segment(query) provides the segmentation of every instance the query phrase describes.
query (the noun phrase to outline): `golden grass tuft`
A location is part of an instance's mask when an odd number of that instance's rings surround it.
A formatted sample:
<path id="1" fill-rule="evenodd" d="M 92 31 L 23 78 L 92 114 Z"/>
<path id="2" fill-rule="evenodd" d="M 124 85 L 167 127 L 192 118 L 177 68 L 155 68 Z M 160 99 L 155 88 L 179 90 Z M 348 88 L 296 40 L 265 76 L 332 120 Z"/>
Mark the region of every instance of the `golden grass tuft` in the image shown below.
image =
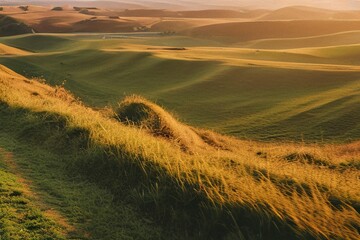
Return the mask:
<path id="1" fill-rule="evenodd" d="M 168 112 L 161 107 L 140 96 L 133 95 L 127 97 L 117 105 L 119 106 L 115 110 L 116 116 L 121 122 L 134 125 L 149 132 L 155 136 L 161 137 L 170 140 L 180 146 L 184 150 L 192 153 L 197 150 L 206 149 L 211 146 L 221 145 L 215 140 L 214 135 L 209 132 L 197 130 L 180 122 Z"/>

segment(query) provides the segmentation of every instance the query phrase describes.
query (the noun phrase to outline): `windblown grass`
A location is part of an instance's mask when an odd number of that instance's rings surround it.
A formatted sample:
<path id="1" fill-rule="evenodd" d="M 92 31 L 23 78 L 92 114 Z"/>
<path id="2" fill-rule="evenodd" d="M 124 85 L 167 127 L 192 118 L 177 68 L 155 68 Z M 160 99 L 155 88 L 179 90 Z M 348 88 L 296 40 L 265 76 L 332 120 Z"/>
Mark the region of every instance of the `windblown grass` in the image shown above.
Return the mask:
<path id="1" fill-rule="evenodd" d="M 74 161 L 71 167 L 75 168 L 99 184 L 105 186 L 119 197 L 127 199 L 138 206 L 156 220 L 176 231 L 182 232 L 185 238 L 212 239 L 358 239 L 360 222 L 359 209 L 360 196 L 359 189 L 359 143 L 342 146 L 338 145 L 268 144 L 236 140 L 205 131 L 188 127 L 178 122 L 160 107 L 143 99 L 129 97 L 120 107 L 118 115 L 122 116 L 126 107 L 135 106 L 135 114 L 124 114 L 128 118 L 139 113 L 136 108 L 151 114 L 144 117 L 140 115 L 140 123 L 150 119 L 151 123 L 147 129 L 137 127 L 145 124 L 135 124 L 129 126 L 83 105 L 64 91 L 60 91 L 44 84 L 23 78 L 5 67 L 1 67 L 0 82 L 0 100 L 6 108 L 24 112 L 36 119 L 36 124 L 33 129 L 23 129 L 23 137 L 30 141 L 39 142 L 52 151 L 66 150 L 74 153 Z M 169 128 L 171 136 L 193 146 L 192 136 L 197 136 L 197 140 L 208 148 L 193 148 L 191 155 L 178 145 L 158 133 L 162 131 L 169 135 Z M 227 148 L 217 148 L 206 142 L 220 142 Z M 160 120 L 154 128 L 154 117 Z M 52 131 L 56 137 L 50 136 Z"/>

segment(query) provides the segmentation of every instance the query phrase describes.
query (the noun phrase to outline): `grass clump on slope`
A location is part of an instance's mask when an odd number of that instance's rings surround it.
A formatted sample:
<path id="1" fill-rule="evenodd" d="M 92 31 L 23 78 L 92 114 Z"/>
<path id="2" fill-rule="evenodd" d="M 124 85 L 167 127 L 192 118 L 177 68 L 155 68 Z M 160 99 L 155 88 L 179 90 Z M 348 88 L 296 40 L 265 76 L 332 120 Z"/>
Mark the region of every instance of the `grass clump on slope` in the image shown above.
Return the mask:
<path id="1" fill-rule="evenodd" d="M 193 128 L 180 122 L 168 112 L 159 106 L 151 102 L 140 96 L 133 95 L 126 98 L 118 104 L 118 106 L 115 110 L 116 118 L 123 122 L 123 123 L 133 125 L 145 130 L 155 136 L 164 138 L 173 142 L 185 151 L 192 154 L 194 151 L 205 150 L 211 147 L 219 148 L 223 147 L 221 143 L 217 141 L 222 137 L 214 133 L 215 134 L 209 135 L 210 131 L 207 131 Z"/>
<path id="2" fill-rule="evenodd" d="M 113 192 L 119 198 L 124 199 L 137 206 L 158 223 L 180 232 L 186 239 L 318 239 L 325 238 L 348 239 L 357 239 L 360 220 L 358 212 L 359 195 L 358 180 L 359 172 L 354 166 L 336 167 L 341 164 L 359 160 L 358 152 L 347 152 L 344 157 L 336 155 L 337 146 L 311 146 L 283 145 L 285 150 L 277 149 L 278 145 L 265 145 L 232 139 L 189 127 L 176 121 L 161 108 L 140 98 L 134 97 L 126 99 L 116 111 L 120 120 L 133 122 L 132 126 L 125 124 L 83 105 L 71 97 L 65 97 L 66 93 L 37 82 L 27 80 L 8 69 L 2 67 L 0 77 L 0 101 L 9 108 L 30 112 L 38 118 L 37 133 L 24 128 L 22 137 L 40 142 L 51 151 L 65 150 L 74 153 L 73 163 L 69 166 L 81 172 L 91 180 Z M 304 149 L 318 158 L 335 166 L 331 168 L 327 166 L 320 167 L 312 162 L 289 161 L 285 158 L 300 148 Z M 206 151 L 201 147 L 192 148 L 191 154 L 184 150 L 182 145 L 192 146 L 198 144 L 205 146 Z M 227 150 L 211 146 L 209 142 L 217 141 L 227 146 Z M 57 134 L 55 140 L 50 134 L 40 134 L 44 128 Z M 191 142 L 194 137 L 198 143 Z M 139 128 L 135 125 L 147 127 Z"/>

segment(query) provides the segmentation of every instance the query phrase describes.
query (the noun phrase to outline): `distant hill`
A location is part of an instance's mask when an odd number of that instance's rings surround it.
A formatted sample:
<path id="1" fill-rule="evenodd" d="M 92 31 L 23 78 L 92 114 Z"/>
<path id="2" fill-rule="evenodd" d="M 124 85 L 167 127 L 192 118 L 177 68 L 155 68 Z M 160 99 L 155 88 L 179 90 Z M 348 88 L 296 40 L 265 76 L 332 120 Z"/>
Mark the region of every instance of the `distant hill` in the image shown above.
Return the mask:
<path id="1" fill-rule="evenodd" d="M 360 30 L 360 21 L 335 21 L 313 20 L 299 20 L 295 21 L 273 21 L 251 22 L 239 22 L 215 24 L 198 27 L 188 31 L 187 34 L 194 37 L 213 38 L 220 40 L 224 40 L 232 42 L 236 42 L 249 41 L 261 39 L 282 38 L 294 38 L 316 36 L 348 31 Z"/>
<path id="2" fill-rule="evenodd" d="M 344 32 L 326 35 L 316 36 L 311 37 L 284 39 L 279 38 L 275 39 L 264 39 L 256 40 L 248 42 L 240 43 L 236 46 L 241 47 L 261 49 L 283 49 L 306 48 L 323 47 L 332 46 L 360 44 L 360 31 L 350 31 L 348 32 Z"/>
<path id="3" fill-rule="evenodd" d="M 320 20 L 341 19 L 360 19 L 360 11 L 340 11 L 324 9 L 311 7 L 301 6 L 290 6 L 292 7 L 287 7 L 272 11 L 267 14 L 259 19 L 264 20 Z"/>
<path id="4" fill-rule="evenodd" d="M 37 1 L 37 0 L 29 2 L 31 1 L 18 0 L 20 1 L 6 1 L 1 3 L 1 5 L 6 6 L 16 6 L 20 5 L 29 4 L 39 6 L 52 6 L 50 7 L 59 6 L 69 6 L 88 7 L 92 7 L 107 8 L 117 10 L 131 9 L 146 8 L 146 7 L 140 4 L 136 3 L 127 2 L 113 1 L 84 1 L 68 0 L 70 1 L 65 0 L 61 1 L 62 0 L 48 1 Z"/>
<path id="5" fill-rule="evenodd" d="M 172 17 L 177 16 L 177 14 L 173 12 L 161 9 L 136 9 L 134 10 L 126 10 L 122 12 L 119 14 L 120 16 L 135 17 Z"/>
<path id="6" fill-rule="evenodd" d="M 241 11 L 221 9 L 207 9 L 203 10 L 181 11 L 172 11 L 161 9 L 136 9 L 132 10 L 128 9 L 118 14 L 122 16 L 135 17 L 163 17 L 186 18 L 256 18 L 260 17 L 269 12 L 270 11 L 264 10 L 255 10 Z"/>
<path id="7" fill-rule="evenodd" d="M 28 33 L 32 33 L 32 28 L 23 23 L 18 21 L 13 18 L 8 16 L 0 15 L 0 36 L 8 36 L 22 34 Z"/>
<path id="8" fill-rule="evenodd" d="M 338 12 L 334 13 L 333 18 L 336 19 L 360 19 L 360 11 L 341 11 L 343 12 Z"/>
<path id="9" fill-rule="evenodd" d="M 178 15 L 182 17 L 191 18 L 240 18 L 244 17 L 244 13 L 239 11 L 227 10 L 200 10 L 198 11 L 182 11 L 178 12 Z"/>
<path id="10" fill-rule="evenodd" d="M 182 31 L 196 27 L 197 26 L 189 21 L 183 21 L 177 20 L 179 21 L 173 20 L 175 21 L 163 21 L 156 23 L 155 24 L 151 26 L 151 30 L 154 31 L 164 32 L 167 31 L 173 31 L 177 32 L 178 31 Z"/>
<path id="11" fill-rule="evenodd" d="M 141 27 L 141 25 L 136 22 L 116 21 L 109 19 L 110 20 L 105 20 L 101 19 L 101 20 L 96 19 L 92 20 L 90 19 L 86 19 L 88 20 L 84 20 L 74 23 L 72 27 L 71 31 L 78 32 L 129 32 L 133 31 L 135 27 Z"/>
<path id="12" fill-rule="evenodd" d="M 188 11 L 170 11 L 162 9 L 142 9 L 128 10 L 128 9 L 118 14 L 122 16 L 135 17 L 168 17 L 195 18 L 243 18 L 245 14 L 244 13 L 239 11 L 225 10 L 210 10 Z"/>
<path id="13" fill-rule="evenodd" d="M 260 19 L 263 20 L 286 20 L 293 19 L 304 20 L 325 19 L 330 19 L 334 13 L 334 11 L 316 8 L 307 7 L 303 6 L 296 6 L 292 7 L 287 7 L 272 11 Z"/>

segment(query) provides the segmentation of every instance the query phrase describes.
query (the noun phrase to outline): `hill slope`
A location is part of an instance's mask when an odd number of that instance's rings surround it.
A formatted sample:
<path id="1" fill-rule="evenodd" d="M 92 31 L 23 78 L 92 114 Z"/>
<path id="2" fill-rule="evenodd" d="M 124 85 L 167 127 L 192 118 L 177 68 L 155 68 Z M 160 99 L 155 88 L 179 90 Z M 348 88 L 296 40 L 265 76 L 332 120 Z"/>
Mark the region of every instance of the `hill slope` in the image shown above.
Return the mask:
<path id="1" fill-rule="evenodd" d="M 328 10 L 316 8 L 307 7 L 303 6 L 290 6 L 292 7 L 287 7 L 279 9 L 272 11 L 261 18 L 259 19 L 264 20 L 316 20 L 314 19 L 321 20 L 327 20 L 331 19 L 335 11 Z"/>
<path id="2" fill-rule="evenodd" d="M 28 52 L 12 47 L 8 46 L 4 44 L 0 44 L 0 55 L 15 55 L 19 56 L 20 55 L 24 55 L 28 54 Z"/>
<path id="3" fill-rule="evenodd" d="M 273 20 L 271 21 L 278 20 L 325 20 L 346 19 L 351 20 L 360 19 L 360 15 L 359 11 L 342 11 L 332 10 L 317 8 L 302 6 L 290 6 L 292 7 L 287 7 L 275 10 L 268 13 L 259 19 L 264 20 Z"/>
<path id="4" fill-rule="evenodd" d="M 351 45 L 360 44 L 360 31 L 351 31 L 349 32 L 344 32 L 327 35 L 317 36 L 302 38 L 288 38 L 266 39 L 256 40 L 248 42 L 240 43 L 235 46 L 260 49 L 285 49 L 306 48 L 325 47 L 332 46 Z"/>
<path id="5" fill-rule="evenodd" d="M 114 195 L 99 185 L 89 182 L 89 179 L 81 176 L 74 166 L 77 158 L 76 154 L 80 154 L 81 148 L 74 136 L 60 136 L 58 127 L 62 125 L 60 116 L 51 115 L 53 113 L 26 109 L 23 104 L 10 106 L 9 98 L 4 95 L 15 97 L 27 97 L 27 93 L 31 98 L 36 97 L 44 103 L 53 96 L 39 95 L 47 92 L 53 95 L 55 89 L 48 92 L 51 88 L 26 79 L 7 68 L 0 66 L 0 176 L 1 180 L 0 189 L 0 209 L 1 213 L 0 224 L 0 239 L 37 239 L 41 240 L 50 239 L 107 239 L 112 240 L 132 238 L 141 239 L 168 239 L 167 235 L 156 224 L 152 223 L 136 209 L 123 200 L 114 202 Z M 8 87 L 17 89 L 19 96 L 10 91 Z M 61 96 L 59 92 L 59 101 L 64 101 Z M 62 148 L 59 141 L 65 141 Z M 176 235 L 172 235 L 176 240 Z"/>
<path id="6" fill-rule="evenodd" d="M 209 25 L 195 28 L 187 32 L 190 36 L 211 38 L 231 42 L 241 42 L 261 39 L 278 38 L 292 38 L 316 36 L 348 31 L 360 30 L 360 21 L 331 21 L 311 20 L 307 21 L 301 20 L 295 21 L 276 21 L 254 22 L 240 22 L 217 24 Z"/>
<path id="7" fill-rule="evenodd" d="M 53 88 L 38 82 L 28 80 L 1 65 L 0 84 L 0 146 L 10 148 L 12 144 L 22 144 L 11 148 L 26 158 L 31 154 L 48 153 L 40 159 L 16 160 L 25 165 L 23 169 L 40 184 L 38 171 L 44 172 L 46 177 L 53 175 L 52 179 L 60 178 L 57 185 L 65 178 L 81 179 L 85 178 L 93 182 L 94 186 L 105 187 L 121 206 L 125 201 L 142 209 L 144 216 L 151 216 L 149 223 L 155 221 L 162 226 L 167 226 L 170 230 L 181 233 L 184 238 L 209 239 L 237 239 L 241 237 L 267 239 L 274 236 L 278 239 L 329 238 L 357 239 L 359 235 L 356 229 L 360 226 L 360 217 L 357 211 L 360 206 L 359 188 L 357 179 L 359 175 L 358 161 L 359 155 L 359 142 L 346 145 L 329 145 L 263 144 L 236 140 L 207 131 L 190 127 L 180 123 L 158 106 L 145 100 L 129 99 L 122 103 L 117 111 L 97 111 L 83 105 L 61 87 Z M 166 136 L 183 132 L 185 138 L 188 130 L 199 137 L 198 142 L 208 145 L 205 149 L 196 147 L 191 154 Z M 146 227 L 139 231 L 131 226 L 123 229 L 132 237 L 160 239 Z M 95 238 L 99 232 L 116 231 L 111 226 L 103 227 L 94 225 L 83 238 Z M 59 206 L 66 206 L 70 192 L 63 192 L 58 202 Z M 129 119 L 138 123 L 139 128 L 119 122 L 119 119 Z M 53 191 L 52 181 L 42 181 L 44 191 Z M 162 125 L 155 125 L 157 117 L 153 118 L 154 114 L 162 119 Z M 105 198 L 100 197 L 95 204 L 100 208 Z M 116 204 L 109 204 L 108 209 L 113 215 Z M 55 156 L 67 156 L 61 161 L 51 159 Z M 111 221 L 119 222 L 124 216 L 119 216 Z M 61 164 L 52 169 L 51 164 Z M 88 193 L 85 188 L 78 193 Z M 166 126 L 159 128 L 150 126 Z M 220 142 L 222 147 L 217 147 Z"/>
<path id="8" fill-rule="evenodd" d="M 33 32 L 32 28 L 23 23 L 16 20 L 8 16 L 2 15 L 0 15 L 0 36 L 6 36 L 22 34 L 31 33 Z"/>
<path id="9" fill-rule="evenodd" d="M 360 45 L 338 46 L 327 48 L 272 50 L 243 49 L 203 40 L 181 37 L 164 37 L 134 38 L 103 40 L 98 36 L 40 35 L 36 34 L 2 39 L 4 44 L 27 50 L 33 54 L 24 56 L 0 57 L 0 62 L 16 71 L 29 77 L 44 77 L 51 85 L 61 85 L 66 78 L 65 86 L 90 105 L 98 107 L 116 104 L 120 96 L 127 94 L 138 94 L 154 100 L 175 111 L 187 122 L 197 126 L 204 126 L 225 133 L 250 139 L 271 140 L 295 140 L 337 142 L 356 140 L 360 135 L 359 120 L 359 83 Z M 327 37 L 321 37 L 325 42 Z"/>
<path id="10" fill-rule="evenodd" d="M 53 11 L 47 9 L 40 11 L 30 11 L 25 14 L 9 14 L 14 18 L 20 21 L 25 23 L 32 28 L 37 32 L 47 33 L 45 32 L 54 33 L 58 32 L 62 33 L 67 32 L 67 33 L 76 32 L 126 32 L 133 31 L 134 27 L 138 27 L 142 25 L 135 21 L 128 21 L 120 19 L 111 19 L 107 16 L 95 16 L 91 12 L 88 14 L 82 14 L 79 12 L 73 10 Z"/>

